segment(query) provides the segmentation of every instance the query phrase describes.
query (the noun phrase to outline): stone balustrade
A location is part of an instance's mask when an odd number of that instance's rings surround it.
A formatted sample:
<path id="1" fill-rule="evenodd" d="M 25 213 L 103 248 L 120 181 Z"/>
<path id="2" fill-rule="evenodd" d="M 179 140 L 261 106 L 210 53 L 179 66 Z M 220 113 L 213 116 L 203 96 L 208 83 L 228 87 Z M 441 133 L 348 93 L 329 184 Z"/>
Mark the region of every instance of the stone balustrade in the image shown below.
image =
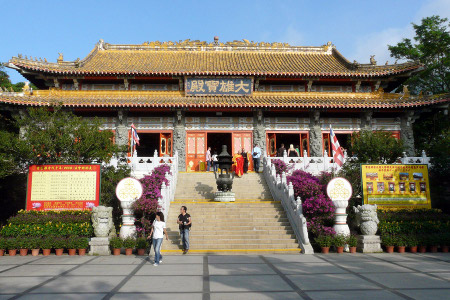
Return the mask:
<path id="1" fill-rule="evenodd" d="M 292 184 L 293 183 L 287 184 L 286 173 L 283 173 L 282 176 L 276 175 L 275 166 L 271 162 L 271 157 L 264 157 L 263 162 L 263 171 L 265 179 L 268 185 L 274 200 L 281 201 L 283 207 L 286 213 L 303 253 L 308 254 L 313 254 L 314 252 L 310 242 L 307 230 L 307 226 L 306 219 L 303 215 L 302 208 L 302 203 L 300 198 L 294 199 L 294 190 Z"/>

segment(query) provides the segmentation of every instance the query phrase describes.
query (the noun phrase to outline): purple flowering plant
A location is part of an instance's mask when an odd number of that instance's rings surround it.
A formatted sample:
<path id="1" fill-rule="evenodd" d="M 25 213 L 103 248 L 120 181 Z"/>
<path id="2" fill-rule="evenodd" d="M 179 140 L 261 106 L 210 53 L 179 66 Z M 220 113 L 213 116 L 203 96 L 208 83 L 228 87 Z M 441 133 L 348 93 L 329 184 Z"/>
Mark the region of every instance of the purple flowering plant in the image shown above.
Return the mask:
<path id="1" fill-rule="evenodd" d="M 275 170 L 277 175 L 281 175 L 284 171 L 286 173 L 293 168 L 293 165 L 290 166 L 283 161 L 284 160 L 278 159 L 272 159 L 271 162 L 275 167 Z"/>

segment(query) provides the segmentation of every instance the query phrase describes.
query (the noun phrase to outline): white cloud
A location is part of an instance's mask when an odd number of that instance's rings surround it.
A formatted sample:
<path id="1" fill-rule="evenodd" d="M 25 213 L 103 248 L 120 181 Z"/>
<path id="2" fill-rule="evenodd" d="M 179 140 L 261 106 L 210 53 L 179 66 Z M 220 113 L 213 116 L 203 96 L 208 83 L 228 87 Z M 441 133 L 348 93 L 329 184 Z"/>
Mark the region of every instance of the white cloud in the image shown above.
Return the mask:
<path id="1" fill-rule="evenodd" d="M 374 32 L 357 39 L 354 52 L 346 58 L 351 61 L 356 60 L 361 63 L 369 63 L 370 55 L 375 55 L 375 60 L 377 60 L 378 64 L 384 64 L 388 59 L 391 64 L 395 60 L 391 57 L 388 49 L 388 45 L 395 45 L 404 38 L 408 38 L 412 39 L 415 34 L 414 29 L 410 23 L 404 27 L 388 28 L 378 32 Z M 433 15 L 438 15 L 443 18 L 446 17 L 450 19 L 450 0 L 434 0 L 428 2 L 419 8 L 416 15 L 412 21 L 417 24 L 420 24 L 421 19 Z"/>

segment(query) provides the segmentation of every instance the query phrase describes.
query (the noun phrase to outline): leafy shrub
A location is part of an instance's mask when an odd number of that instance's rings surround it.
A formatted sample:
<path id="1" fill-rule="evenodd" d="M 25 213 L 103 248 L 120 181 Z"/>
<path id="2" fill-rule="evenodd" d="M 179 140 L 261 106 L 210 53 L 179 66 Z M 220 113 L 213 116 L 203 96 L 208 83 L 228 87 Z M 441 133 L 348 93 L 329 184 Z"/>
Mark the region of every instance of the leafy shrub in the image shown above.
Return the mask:
<path id="1" fill-rule="evenodd" d="M 77 237 L 76 244 L 76 248 L 79 249 L 86 249 L 89 245 L 89 239 L 84 237 Z"/>
<path id="2" fill-rule="evenodd" d="M 4 250 L 7 249 L 7 240 L 6 238 L 0 237 L 0 250 Z"/>
<path id="3" fill-rule="evenodd" d="M 405 235 L 406 245 L 407 246 L 412 247 L 417 246 L 419 245 L 419 241 L 417 237 L 415 236 L 417 235 L 407 235 L 406 237 Z"/>
<path id="4" fill-rule="evenodd" d="M 76 249 L 78 246 L 78 242 L 77 237 L 71 236 L 68 239 L 67 237 L 67 242 L 66 247 L 69 249 Z"/>
<path id="5" fill-rule="evenodd" d="M 307 220 L 308 231 L 314 236 L 327 235 L 334 235 L 336 231 L 332 228 L 334 217 L 335 207 L 331 200 L 325 195 L 325 186 L 321 184 L 318 178 L 308 173 L 301 170 L 295 170 L 292 175 L 287 177 L 287 181 L 293 184 L 295 198 L 300 197 L 302 200 L 303 213 Z"/>
<path id="6" fill-rule="evenodd" d="M 139 249 L 146 249 L 148 246 L 147 240 L 145 238 L 141 237 L 142 238 L 137 238 L 136 241 L 136 248 Z"/>
<path id="7" fill-rule="evenodd" d="M 333 238 L 333 246 L 337 247 L 341 247 L 345 246 L 345 245 L 347 241 L 347 237 L 345 235 L 339 234 L 335 234 Z"/>
<path id="8" fill-rule="evenodd" d="M 6 240 L 6 249 L 11 250 L 19 249 L 18 248 L 18 244 L 19 245 L 17 238 L 9 238 L 7 239 Z"/>
<path id="9" fill-rule="evenodd" d="M 134 238 L 130 237 L 123 239 L 123 247 L 127 249 L 134 248 L 135 248 L 136 244 L 136 240 Z"/>
<path id="10" fill-rule="evenodd" d="M 29 249 L 39 249 L 40 247 L 40 245 L 41 239 L 36 237 L 31 237 L 27 238 L 28 241 L 28 245 Z"/>
<path id="11" fill-rule="evenodd" d="M 332 246 L 333 242 L 333 237 L 330 235 L 320 235 L 313 240 L 321 247 L 328 247 Z"/>
<path id="12" fill-rule="evenodd" d="M 62 249 L 67 247 L 67 239 L 65 238 L 59 237 L 55 237 L 53 241 L 53 245 L 54 249 Z"/>
<path id="13" fill-rule="evenodd" d="M 356 247 L 357 245 L 357 237 L 354 235 L 352 234 L 348 236 L 346 242 L 349 246 L 350 247 Z"/>
<path id="14" fill-rule="evenodd" d="M 381 240 L 383 245 L 388 246 L 394 246 L 395 244 L 395 239 L 392 235 L 388 234 L 385 234 L 381 235 Z"/>
<path id="15" fill-rule="evenodd" d="M 52 249 L 53 247 L 53 241 L 54 237 L 50 236 L 42 238 L 41 237 L 40 244 L 40 248 L 43 249 Z"/>
<path id="16" fill-rule="evenodd" d="M 394 245 L 397 246 L 407 246 L 408 243 L 407 240 L 406 236 L 402 235 L 396 235 L 398 236 L 394 236 Z"/>
<path id="17" fill-rule="evenodd" d="M 115 249 L 119 249 L 122 248 L 123 244 L 123 242 L 121 238 L 119 237 L 114 237 L 110 239 L 110 244 L 111 248 Z"/>

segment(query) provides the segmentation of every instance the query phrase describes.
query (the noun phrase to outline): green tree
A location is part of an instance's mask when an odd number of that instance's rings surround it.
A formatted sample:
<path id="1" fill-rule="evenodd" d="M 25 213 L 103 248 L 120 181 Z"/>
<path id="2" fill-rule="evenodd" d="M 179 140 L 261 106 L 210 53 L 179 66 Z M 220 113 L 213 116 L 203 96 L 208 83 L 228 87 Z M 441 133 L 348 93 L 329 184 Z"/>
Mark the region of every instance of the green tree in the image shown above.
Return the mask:
<path id="1" fill-rule="evenodd" d="M 14 92 L 21 92 L 25 84 L 24 82 L 20 82 L 13 84 L 10 80 L 9 76 L 5 71 L 4 67 L 0 62 L 0 88 L 5 88 L 9 91 L 10 91 L 11 87 Z M 30 86 L 33 90 L 37 90 L 38 89 L 35 85 L 31 83 Z"/>
<path id="2" fill-rule="evenodd" d="M 424 69 L 410 77 L 406 82 L 410 86 L 410 90 L 414 93 L 425 92 L 430 92 L 436 94 L 449 92 L 450 82 L 450 31 L 449 33 L 450 24 L 447 18 L 441 18 L 438 16 L 423 18 L 420 25 L 412 23 L 415 32 L 414 43 L 409 39 L 405 38 L 401 42 L 394 46 L 388 45 L 392 58 L 412 60 L 418 61 L 424 65 Z"/>
<path id="3" fill-rule="evenodd" d="M 17 127 L 15 131 L 0 130 L 0 177 L 13 173 L 25 172 L 27 167 L 31 164 L 66 163 L 95 163 L 109 162 L 113 156 L 118 156 L 126 150 L 113 143 L 113 133 L 108 130 L 100 130 L 102 122 L 98 118 L 88 119 L 77 116 L 70 112 L 65 111 L 60 107 L 53 107 L 51 110 L 47 108 L 30 108 L 23 114 L 14 116 L 13 124 Z M 19 128 L 22 129 L 19 134 Z"/>

